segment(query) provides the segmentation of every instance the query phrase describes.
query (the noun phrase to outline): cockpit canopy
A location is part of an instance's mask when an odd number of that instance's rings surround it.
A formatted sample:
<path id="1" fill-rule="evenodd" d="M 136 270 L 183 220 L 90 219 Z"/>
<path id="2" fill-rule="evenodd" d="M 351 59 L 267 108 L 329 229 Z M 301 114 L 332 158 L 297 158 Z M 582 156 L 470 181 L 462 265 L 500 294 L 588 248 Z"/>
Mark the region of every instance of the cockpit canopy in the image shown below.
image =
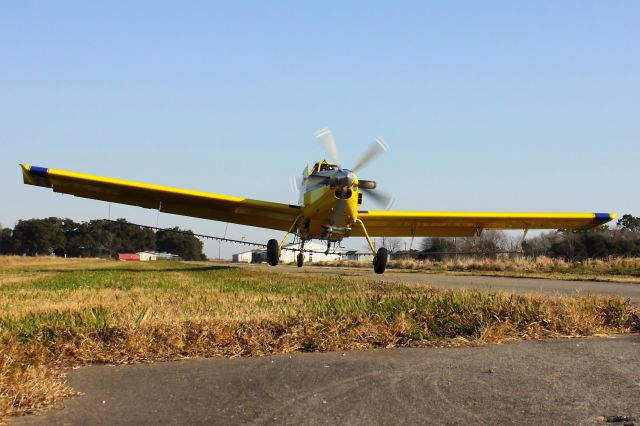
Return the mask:
<path id="1" fill-rule="evenodd" d="M 312 170 L 312 174 L 318 173 L 319 172 L 328 171 L 339 170 L 339 168 L 337 165 L 331 164 L 325 161 L 322 161 L 315 163 Z"/>

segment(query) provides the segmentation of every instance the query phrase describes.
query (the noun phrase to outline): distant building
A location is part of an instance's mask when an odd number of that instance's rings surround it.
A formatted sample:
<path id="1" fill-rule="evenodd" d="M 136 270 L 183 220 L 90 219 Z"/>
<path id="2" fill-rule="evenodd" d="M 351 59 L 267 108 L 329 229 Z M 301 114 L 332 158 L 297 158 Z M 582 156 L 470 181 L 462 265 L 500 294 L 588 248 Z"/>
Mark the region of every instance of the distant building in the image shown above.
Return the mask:
<path id="1" fill-rule="evenodd" d="M 168 253 L 146 252 L 142 251 L 137 253 L 118 253 L 116 256 L 116 260 L 123 261 L 144 261 L 167 260 L 182 260 L 180 256 L 173 254 Z"/>
<path id="2" fill-rule="evenodd" d="M 251 251 L 247 251 L 235 254 L 232 255 L 232 262 L 235 263 L 252 263 L 253 259 L 253 254 L 254 250 L 249 250 Z"/>
<path id="3" fill-rule="evenodd" d="M 183 259 L 178 255 L 169 253 L 163 253 L 156 252 L 152 253 L 156 256 L 156 260 L 171 260 L 178 261 Z"/>
<path id="4" fill-rule="evenodd" d="M 140 262 L 141 261 L 153 261 L 157 260 L 157 256 L 156 253 L 152 252 L 138 252 Z"/>
<path id="5" fill-rule="evenodd" d="M 335 253 L 323 254 L 326 250 L 326 244 L 309 241 L 305 243 L 305 250 L 313 250 L 315 253 L 303 252 L 305 262 L 315 262 L 340 260 L 343 257 L 341 253 Z M 266 262 L 266 248 L 261 248 L 243 252 L 232 255 L 232 262 L 237 263 L 257 263 Z M 285 250 L 285 248 L 299 249 L 299 244 L 289 244 L 284 246 L 280 256 L 280 263 L 291 263 L 296 262 L 299 251 Z"/>
<path id="6" fill-rule="evenodd" d="M 140 261 L 140 255 L 136 253 L 118 253 L 116 256 L 116 260 L 121 261 Z"/>
<path id="7" fill-rule="evenodd" d="M 373 254 L 371 251 L 363 252 L 359 252 L 355 250 L 350 250 L 343 254 L 342 259 L 342 260 L 359 261 L 373 261 Z"/>

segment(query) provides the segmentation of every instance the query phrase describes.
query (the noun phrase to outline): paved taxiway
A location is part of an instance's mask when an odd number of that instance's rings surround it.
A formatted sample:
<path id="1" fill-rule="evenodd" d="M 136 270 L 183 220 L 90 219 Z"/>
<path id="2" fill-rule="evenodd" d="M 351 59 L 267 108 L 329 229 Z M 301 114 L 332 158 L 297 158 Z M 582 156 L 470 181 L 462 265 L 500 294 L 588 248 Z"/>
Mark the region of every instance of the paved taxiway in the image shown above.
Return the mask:
<path id="1" fill-rule="evenodd" d="M 594 424 L 599 416 L 624 416 L 640 419 L 640 389 L 640 335 L 627 335 L 613 338 L 598 338 L 531 341 L 471 348 L 423 348 L 324 353 L 303 353 L 246 359 L 209 359 L 127 366 L 94 366 L 70 372 L 70 384 L 83 395 L 63 401 L 64 408 L 55 408 L 41 415 L 10 419 L 13 425 L 112 424 L 152 425 L 159 424 L 399 424 L 545 424 Z"/>
<path id="2" fill-rule="evenodd" d="M 386 282 L 393 282 L 413 284 L 421 284 L 454 289 L 475 289 L 479 290 L 554 295 L 612 295 L 627 298 L 633 303 L 640 305 L 640 283 L 603 282 L 591 281 L 573 281 L 548 279 L 499 277 L 455 274 L 438 274 L 414 272 L 397 272 L 388 269 L 383 275 L 376 274 L 371 270 L 362 268 L 310 267 L 297 268 L 296 266 L 280 265 L 274 268 L 266 265 L 251 265 L 245 264 L 241 266 L 269 271 L 297 274 L 316 274 L 331 275 L 357 279 L 369 279 Z"/>

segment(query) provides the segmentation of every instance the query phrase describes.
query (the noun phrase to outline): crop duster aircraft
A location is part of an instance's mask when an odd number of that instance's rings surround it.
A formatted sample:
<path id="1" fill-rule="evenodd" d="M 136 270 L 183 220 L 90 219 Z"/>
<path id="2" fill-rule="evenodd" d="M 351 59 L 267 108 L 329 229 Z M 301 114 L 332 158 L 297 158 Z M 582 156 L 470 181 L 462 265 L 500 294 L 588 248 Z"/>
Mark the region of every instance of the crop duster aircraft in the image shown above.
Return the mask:
<path id="1" fill-rule="evenodd" d="M 338 157 L 335 141 L 329 129 L 322 129 L 314 134 L 324 148 L 330 161 L 321 161 L 305 168 L 300 179 L 296 183 L 300 192 L 299 205 L 291 205 L 122 180 L 22 164 L 24 183 L 50 188 L 57 192 L 87 198 L 138 206 L 175 214 L 286 231 L 284 238 L 279 242 L 274 239 L 269 240 L 267 246 L 267 260 L 272 267 L 278 264 L 281 250 L 288 236 L 293 233 L 300 238 L 300 253 L 296 260 L 300 268 L 304 258 L 302 252 L 305 242 L 314 239 L 327 240 L 329 250 L 331 243 L 336 244 L 346 237 L 365 237 L 374 255 L 373 266 L 376 273 L 384 273 L 388 257 L 387 248 L 381 247 L 376 250 L 371 237 L 436 237 L 479 236 L 484 229 L 524 230 L 535 229 L 587 229 L 607 222 L 616 217 L 611 213 L 536 213 L 468 212 L 368 211 L 359 209 L 364 195 L 381 204 L 388 204 L 390 198 L 378 191 L 376 181 L 359 179 L 356 174 L 375 157 L 386 149 L 386 143 L 378 137 L 361 160 L 351 169 L 343 168 Z"/>

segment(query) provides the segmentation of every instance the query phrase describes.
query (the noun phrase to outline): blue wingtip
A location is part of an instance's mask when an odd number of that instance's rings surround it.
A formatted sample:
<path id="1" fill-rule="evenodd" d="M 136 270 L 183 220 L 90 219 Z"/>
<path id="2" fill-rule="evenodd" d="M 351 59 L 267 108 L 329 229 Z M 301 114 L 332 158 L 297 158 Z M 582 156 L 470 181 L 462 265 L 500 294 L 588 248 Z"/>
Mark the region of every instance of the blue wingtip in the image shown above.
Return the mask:
<path id="1" fill-rule="evenodd" d="M 47 175 L 48 171 L 48 168 L 36 166 L 30 166 L 29 172 L 33 174 L 44 176 Z"/>
<path id="2" fill-rule="evenodd" d="M 612 218 L 610 214 L 608 213 L 594 213 L 596 221 L 597 220 L 611 220 Z"/>

